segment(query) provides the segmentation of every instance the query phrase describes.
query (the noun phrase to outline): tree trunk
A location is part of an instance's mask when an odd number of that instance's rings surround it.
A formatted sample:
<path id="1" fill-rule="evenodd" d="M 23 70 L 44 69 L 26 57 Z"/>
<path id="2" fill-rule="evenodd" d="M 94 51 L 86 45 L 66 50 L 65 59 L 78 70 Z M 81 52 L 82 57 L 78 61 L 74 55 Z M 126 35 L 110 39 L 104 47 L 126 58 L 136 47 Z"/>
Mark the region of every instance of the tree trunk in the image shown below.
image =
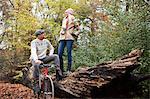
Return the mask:
<path id="1" fill-rule="evenodd" d="M 120 97 L 127 98 L 131 98 L 135 95 L 132 94 L 136 92 L 135 91 L 139 90 L 137 86 L 140 82 L 145 80 L 150 79 L 150 75 L 135 75 L 130 73 L 139 66 L 140 66 L 140 63 L 138 62 L 138 58 L 141 56 L 142 52 L 141 50 L 134 50 L 129 53 L 130 54 L 125 55 L 120 58 L 119 58 L 114 61 L 112 61 L 104 62 L 95 66 L 91 67 L 86 67 L 82 68 L 80 67 L 75 71 L 68 76 L 64 78 L 61 81 L 57 82 L 54 81 L 55 89 L 55 97 L 66 98 L 107 98 L 111 97 L 116 98 L 122 98 Z M 24 77 L 22 81 L 23 81 L 25 85 L 30 87 L 31 83 L 32 82 L 28 79 L 29 69 L 25 68 L 27 69 L 23 69 L 23 73 Z M 53 80 L 54 78 L 55 80 L 55 75 L 51 75 Z"/>
<path id="2" fill-rule="evenodd" d="M 72 97 L 76 98 L 77 97 L 81 98 L 86 97 L 106 97 L 110 96 L 111 97 L 115 97 L 115 95 L 118 95 L 124 92 L 125 90 L 127 94 L 127 92 L 134 85 L 140 79 L 136 80 L 133 80 L 131 75 L 130 74 L 133 70 L 139 66 L 138 58 L 141 56 L 142 52 L 143 51 L 138 50 L 134 50 L 127 55 L 126 55 L 114 61 L 105 62 L 97 65 L 93 67 L 78 68 L 75 72 L 72 73 L 67 77 L 62 80 L 63 81 L 55 82 L 55 89 L 56 95 L 60 96 L 58 97 L 68 98 Z M 146 78 L 149 78 L 150 76 L 146 76 Z"/>

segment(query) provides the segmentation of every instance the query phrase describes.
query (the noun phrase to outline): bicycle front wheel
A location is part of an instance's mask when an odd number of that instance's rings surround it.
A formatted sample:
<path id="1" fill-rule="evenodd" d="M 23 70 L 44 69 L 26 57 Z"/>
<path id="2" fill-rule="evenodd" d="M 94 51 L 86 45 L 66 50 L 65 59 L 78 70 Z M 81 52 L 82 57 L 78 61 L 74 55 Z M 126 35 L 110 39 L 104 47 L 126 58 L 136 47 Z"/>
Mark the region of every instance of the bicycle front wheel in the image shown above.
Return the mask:
<path id="1" fill-rule="evenodd" d="M 44 98 L 47 99 L 54 99 L 54 85 L 52 80 L 50 76 L 47 76 L 44 80 Z"/>

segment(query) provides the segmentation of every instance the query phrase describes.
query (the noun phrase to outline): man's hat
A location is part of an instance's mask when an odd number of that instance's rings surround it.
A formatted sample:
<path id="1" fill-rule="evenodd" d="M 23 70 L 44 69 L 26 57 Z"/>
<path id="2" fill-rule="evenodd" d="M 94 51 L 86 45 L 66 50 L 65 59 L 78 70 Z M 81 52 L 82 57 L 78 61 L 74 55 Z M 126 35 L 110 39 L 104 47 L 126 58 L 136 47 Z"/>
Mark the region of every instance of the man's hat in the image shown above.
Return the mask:
<path id="1" fill-rule="evenodd" d="M 38 30 L 36 30 L 35 34 L 34 32 L 35 36 L 37 36 L 42 34 L 46 31 L 40 29 Z"/>

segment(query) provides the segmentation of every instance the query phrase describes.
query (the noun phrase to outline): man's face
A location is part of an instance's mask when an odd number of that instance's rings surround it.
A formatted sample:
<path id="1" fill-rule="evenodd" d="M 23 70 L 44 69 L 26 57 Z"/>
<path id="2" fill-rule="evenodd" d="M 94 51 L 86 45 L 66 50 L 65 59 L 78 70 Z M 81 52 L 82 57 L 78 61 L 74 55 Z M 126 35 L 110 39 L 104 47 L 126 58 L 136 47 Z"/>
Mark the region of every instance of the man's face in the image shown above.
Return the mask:
<path id="1" fill-rule="evenodd" d="M 41 33 L 43 34 L 38 35 L 38 39 L 43 40 L 45 37 L 45 33 Z"/>

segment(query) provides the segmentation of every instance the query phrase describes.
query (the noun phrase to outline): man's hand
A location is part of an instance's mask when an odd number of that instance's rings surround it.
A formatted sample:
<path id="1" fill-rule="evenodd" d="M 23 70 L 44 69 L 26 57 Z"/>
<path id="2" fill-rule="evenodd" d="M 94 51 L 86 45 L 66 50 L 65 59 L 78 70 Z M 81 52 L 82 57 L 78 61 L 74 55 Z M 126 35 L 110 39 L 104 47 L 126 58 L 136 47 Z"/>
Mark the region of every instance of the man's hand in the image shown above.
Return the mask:
<path id="1" fill-rule="evenodd" d="M 37 64 L 41 64 L 43 62 L 39 60 L 36 60 L 35 63 Z"/>
<path id="2" fill-rule="evenodd" d="M 54 53 L 50 53 L 49 56 L 52 56 L 53 54 Z"/>

